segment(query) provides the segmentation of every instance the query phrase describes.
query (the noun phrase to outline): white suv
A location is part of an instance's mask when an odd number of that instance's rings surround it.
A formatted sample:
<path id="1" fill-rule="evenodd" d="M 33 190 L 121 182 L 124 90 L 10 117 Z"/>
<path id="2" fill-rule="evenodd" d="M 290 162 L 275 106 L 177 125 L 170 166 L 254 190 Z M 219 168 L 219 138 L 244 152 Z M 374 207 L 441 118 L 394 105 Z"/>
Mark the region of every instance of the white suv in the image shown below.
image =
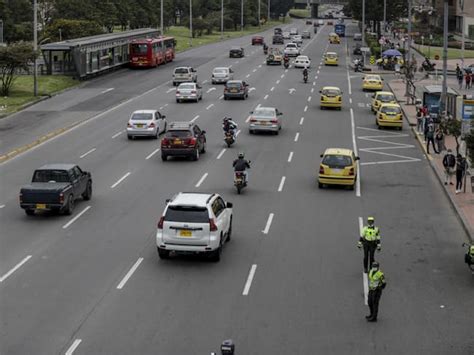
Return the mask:
<path id="1" fill-rule="evenodd" d="M 178 67 L 174 69 L 173 76 L 173 86 L 175 86 L 179 83 L 186 82 L 197 82 L 197 73 L 195 69 L 191 67 Z"/>
<path id="2" fill-rule="evenodd" d="M 284 50 L 284 54 L 286 54 L 289 56 L 296 56 L 300 55 L 300 51 L 297 44 L 295 43 L 288 43 L 285 48 Z"/>
<path id="3" fill-rule="evenodd" d="M 213 261 L 219 261 L 223 246 L 225 242 L 230 240 L 232 229 L 232 203 L 228 202 L 226 203 L 220 195 L 214 194 L 187 192 L 180 192 L 171 199 L 167 200 L 167 204 L 158 224 L 156 239 L 158 254 L 161 259 L 167 259 L 171 251 L 178 253 L 203 253 L 208 255 Z"/>

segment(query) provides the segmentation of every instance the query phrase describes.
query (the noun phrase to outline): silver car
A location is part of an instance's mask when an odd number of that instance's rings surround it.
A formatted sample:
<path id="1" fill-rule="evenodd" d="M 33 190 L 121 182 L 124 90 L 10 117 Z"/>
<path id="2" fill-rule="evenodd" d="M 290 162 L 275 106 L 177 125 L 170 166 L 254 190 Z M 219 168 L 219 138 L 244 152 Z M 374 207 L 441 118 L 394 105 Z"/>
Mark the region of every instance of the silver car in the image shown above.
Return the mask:
<path id="1" fill-rule="evenodd" d="M 176 102 L 181 103 L 179 102 L 186 101 L 193 101 L 197 102 L 202 99 L 202 87 L 197 83 L 193 83 L 187 82 L 189 83 L 181 83 L 176 90 Z"/>
<path id="2" fill-rule="evenodd" d="M 303 39 L 301 35 L 294 35 L 291 40 L 292 42 L 298 44 L 296 45 L 301 46 L 303 42 Z"/>
<path id="3" fill-rule="evenodd" d="M 127 124 L 127 135 L 128 139 L 133 139 L 137 136 L 145 136 L 152 137 L 156 140 L 160 133 L 166 132 L 167 127 L 166 116 L 161 114 L 156 110 L 139 110 L 132 113 L 129 120 Z"/>
<path id="4" fill-rule="evenodd" d="M 191 67 L 178 67 L 174 69 L 173 76 L 173 86 L 175 86 L 180 83 L 185 82 L 197 82 L 197 73 L 195 69 Z"/>
<path id="5" fill-rule="evenodd" d="M 213 69 L 212 76 L 212 84 L 221 83 L 225 83 L 229 80 L 233 80 L 234 76 L 233 75 L 233 71 L 231 68 L 227 67 L 218 67 Z"/>
<path id="6" fill-rule="evenodd" d="M 257 107 L 254 111 L 250 112 L 249 129 L 250 135 L 258 131 L 268 131 L 278 135 L 282 127 L 282 113 L 277 109 L 273 107 Z"/>

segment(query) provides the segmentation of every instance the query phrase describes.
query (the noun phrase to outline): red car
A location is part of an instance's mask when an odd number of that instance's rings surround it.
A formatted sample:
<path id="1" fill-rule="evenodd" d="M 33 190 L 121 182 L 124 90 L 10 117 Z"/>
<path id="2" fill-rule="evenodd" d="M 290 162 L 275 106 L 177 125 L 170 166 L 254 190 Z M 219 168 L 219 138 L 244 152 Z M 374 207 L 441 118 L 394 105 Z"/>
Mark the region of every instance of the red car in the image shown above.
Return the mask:
<path id="1" fill-rule="evenodd" d="M 252 45 L 257 45 L 255 44 L 263 45 L 264 43 L 264 37 L 262 36 L 253 36 L 252 39 Z"/>

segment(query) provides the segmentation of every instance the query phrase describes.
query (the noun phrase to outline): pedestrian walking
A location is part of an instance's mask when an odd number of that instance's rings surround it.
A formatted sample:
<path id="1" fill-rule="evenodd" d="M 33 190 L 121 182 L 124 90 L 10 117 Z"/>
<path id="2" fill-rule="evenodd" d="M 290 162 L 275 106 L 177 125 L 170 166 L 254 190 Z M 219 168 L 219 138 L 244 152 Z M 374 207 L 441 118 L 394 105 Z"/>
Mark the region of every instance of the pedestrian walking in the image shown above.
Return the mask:
<path id="1" fill-rule="evenodd" d="M 368 225 L 363 227 L 362 233 L 358 242 L 358 247 L 360 250 L 363 246 L 364 254 L 363 265 L 364 273 L 368 273 L 368 266 L 374 262 L 374 258 L 375 250 L 381 251 L 380 234 L 379 228 L 374 225 L 375 221 L 374 217 L 368 217 L 367 221 Z"/>
<path id="2" fill-rule="evenodd" d="M 421 107 L 418 111 L 417 109 L 416 117 L 417 121 L 417 131 L 418 133 L 422 133 L 423 131 L 423 111 Z"/>
<path id="3" fill-rule="evenodd" d="M 456 194 L 460 193 L 462 188 L 463 181 L 467 168 L 467 162 L 465 158 L 460 154 L 458 154 L 456 160 Z"/>
<path id="4" fill-rule="evenodd" d="M 379 263 L 375 261 L 371 264 L 371 268 L 368 274 L 368 282 L 369 286 L 368 297 L 368 303 L 370 314 L 366 316 L 367 321 L 372 322 L 377 322 L 378 311 L 380 299 L 382 294 L 382 290 L 386 287 L 387 283 L 385 279 L 384 273 L 380 270 Z"/>
<path id="5" fill-rule="evenodd" d="M 465 77 L 465 87 L 467 90 L 471 88 L 471 74 L 468 72 L 466 72 Z"/>
<path id="6" fill-rule="evenodd" d="M 462 71 L 460 72 L 457 74 L 456 73 L 459 85 L 459 89 L 462 89 L 463 83 L 463 76 Z"/>
<path id="7" fill-rule="evenodd" d="M 443 132 L 439 127 L 436 131 L 435 138 L 436 145 L 438 152 L 436 153 L 440 154 L 443 151 L 445 150 L 444 141 L 444 134 Z"/>
<path id="8" fill-rule="evenodd" d="M 444 184 L 447 185 L 448 183 L 453 186 L 452 177 L 456 163 L 456 159 L 451 149 L 448 149 L 446 154 L 443 159 L 443 166 L 445 170 L 445 180 Z"/>
<path id="9" fill-rule="evenodd" d="M 434 140 L 434 134 L 435 136 L 434 129 L 434 124 L 431 119 L 430 119 L 426 129 L 426 146 L 427 154 L 430 154 L 429 147 L 431 142 L 433 149 L 436 154 L 440 154 L 439 153 L 436 148 Z"/>

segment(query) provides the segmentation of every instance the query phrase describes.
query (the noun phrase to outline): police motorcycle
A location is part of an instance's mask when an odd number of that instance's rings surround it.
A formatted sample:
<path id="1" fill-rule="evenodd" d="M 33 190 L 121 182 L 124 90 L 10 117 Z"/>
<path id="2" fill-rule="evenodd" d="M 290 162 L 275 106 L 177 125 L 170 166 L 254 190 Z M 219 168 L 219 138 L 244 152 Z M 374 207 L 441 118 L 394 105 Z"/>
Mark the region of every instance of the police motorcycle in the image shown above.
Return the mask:
<path id="1" fill-rule="evenodd" d="M 472 273 L 474 274 L 474 244 L 471 244 L 463 243 L 462 246 L 467 248 L 464 258 L 465 262 L 468 266 Z"/>
<path id="2" fill-rule="evenodd" d="M 357 72 L 363 72 L 364 66 L 364 65 L 361 59 L 356 59 L 353 61 L 354 65 L 354 71 Z"/>
<path id="3" fill-rule="evenodd" d="M 221 350 L 221 355 L 234 355 L 235 347 L 235 345 L 231 339 L 227 339 L 229 340 L 225 340 L 222 342 L 220 350 Z M 213 352 L 211 352 L 211 355 L 217 355 L 217 353 Z"/>
<path id="4" fill-rule="evenodd" d="M 235 143 L 236 138 L 235 134 L 235 130 L 238 126 L 232 120 L 230 117 L 224 117 L 223 121 L 224 139 L 225 144 L 229 147 L 234 143 Z"/>

